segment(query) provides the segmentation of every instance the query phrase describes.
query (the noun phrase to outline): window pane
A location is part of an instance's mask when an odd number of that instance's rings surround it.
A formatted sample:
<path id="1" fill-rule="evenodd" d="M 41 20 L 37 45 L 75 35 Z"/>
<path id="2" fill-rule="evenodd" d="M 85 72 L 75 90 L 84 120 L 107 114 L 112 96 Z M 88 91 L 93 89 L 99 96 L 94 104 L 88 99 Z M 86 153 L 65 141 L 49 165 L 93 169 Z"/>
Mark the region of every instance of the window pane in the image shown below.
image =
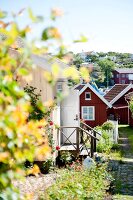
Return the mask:
<path id="1" fill-rule="evenodd" d="M 85 99 L 91 99 L 91 93 L 90 92 L 86 92 L 85 95 Z"/>
<path id="2" fill-rule="evenodd" d="M 83 107 L 83 113 L 86 113 L 87 115 L 87 107 Z"/>
<path id="3" fill-rule="evenodd" d="M 83 110 L 82 114 L 82 118 L 86 120 L 94 120 L 94 107 L 90 106 L 92 107 L 89 106 L 83 107 L 83 108 L 82 112 Z"/>

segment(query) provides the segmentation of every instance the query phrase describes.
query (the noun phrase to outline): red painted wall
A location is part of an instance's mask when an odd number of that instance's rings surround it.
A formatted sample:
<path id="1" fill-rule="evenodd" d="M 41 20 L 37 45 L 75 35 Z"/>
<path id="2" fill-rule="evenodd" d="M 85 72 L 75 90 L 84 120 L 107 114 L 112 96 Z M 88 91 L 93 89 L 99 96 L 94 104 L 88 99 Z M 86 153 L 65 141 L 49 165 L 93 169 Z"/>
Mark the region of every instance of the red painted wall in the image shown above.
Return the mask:
<path id="1" fill-rule="evenodd" d="M 93 92 L 88 88 L 80 95 L 80 118 L 82 118 L 82 113 L 81 115 L 82 110 L 82 106 L 95 106 L 95 119 L 94 121 L 90 121 L 86 120 L 85 122 L 92 127 L 99 126 L 97 125 L 102 125 L 106 120 L 107 122 L 107 105 Z M 85 92 L 91 92 L 91 100 L 85 100 Z"/>
<path id="2" fill-rule="evenodd" d="M 114 115 L 114 118 L 115 120 L 118 119 L 120 124 L 128 124 L 128 108 L 124 108 L 118 109 L 111 108 L 111 110 L 109 107 L 107 111 L 108 119 L 110 115 Z M 118 105 L 121 106 L 128 106 L 128 104 L 126 100 L 125 99 L 125 95 L 133 91 L 133 89 L 131 89 L 119 99 L 113 104 L 113 107 L 118 106 Z"/>
<path id="3" fill-rule="evenodd" d="M 124 79 L 122 76 L 122 74 L 126 74 L 125 75 L 128 73 L 118 73 L 117 71 L 113 71 L 113 76 L 112 80 L 114 81 L 114 84 L 122 84 L 123 79 L 124 80 L 125 82 L 125 84 L 130 84 L 131 83 L 128 77 L 125 76 Z M 117 73 L 119 76 L 119 78 L 117 78 Z M 132 81 L 132 83 L 133 83 L 133 82 Z"/>

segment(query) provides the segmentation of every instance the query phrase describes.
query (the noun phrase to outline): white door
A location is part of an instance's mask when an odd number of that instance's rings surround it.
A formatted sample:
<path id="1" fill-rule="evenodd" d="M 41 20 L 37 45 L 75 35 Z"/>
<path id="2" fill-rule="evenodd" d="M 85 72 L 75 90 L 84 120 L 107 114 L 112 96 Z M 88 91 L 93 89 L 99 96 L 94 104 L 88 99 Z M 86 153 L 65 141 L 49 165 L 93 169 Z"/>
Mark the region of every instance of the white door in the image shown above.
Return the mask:
<path id="1" fill-rule="evenodd" d="M 80 120 L 79 111 L 79 91 L 77 90 L 71 90 L 69 94 L 61 103 L 61 126 L 74 127 L 78 127 L 79 125 Z M 64 128 L 63 131 L 68 138 L 74 130 L 74 128 Z M 72 143 L 76 143 L 76 130 L 69 139 Z M 71 143 L 67 140 L 66 142 L 66 137 L 62 135 L 61 139 L 63 143 Z"/>

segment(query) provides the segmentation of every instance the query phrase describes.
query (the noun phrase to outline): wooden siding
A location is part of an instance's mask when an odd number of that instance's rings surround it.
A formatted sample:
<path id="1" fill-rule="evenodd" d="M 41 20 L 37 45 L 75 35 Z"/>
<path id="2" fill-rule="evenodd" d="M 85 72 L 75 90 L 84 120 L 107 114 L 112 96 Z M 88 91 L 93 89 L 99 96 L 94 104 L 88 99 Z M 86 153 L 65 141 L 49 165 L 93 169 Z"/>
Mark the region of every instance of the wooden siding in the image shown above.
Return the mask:
<path id="1" fill-rule="evenodd" d="M 128 107 L 126 108 L 120 108 L 119 110 L 118 106 L 122 107 L 123 106 L 128 106 L 128 104 L 126 100 L 125 99 L 125 95 L 133 91 L 133 89 L 130 89 L 129 91 L 120 98 L 113 104 L 113 108 L 110 109 L 109 107 L 107 111 L 108 118 L 110 115 L 114 115 L 114 119 L 116 120 L 117 118 L 119 122 L 121 124 L 128 124 Z M 117 106 L 117 110 L 116 108 Z"/>
<path id="2" fill-rule="evenodd" d="M 30 74 L 32 78 L 33 79 L 29 82 L 28 83 L 29 85 L 34 87 L 38 89 L 36 90 L 41 93 L 41 97 L 43 102 L 48 100 L 52 100 L 54 97 L 54 93 L 53 89 L 47 82 L 44 77 L 44 73 L 45 73 L 44 69 L 43 69 L 39 67 L 36 68 L 31 70 L 33 71 L 30 72 Z M 27 82 L 23 80 L 22 80 L 20 81 L 19 81 L 21 86 L 24 87 L 26 86 Z"/>
<path id="3" fill-rule="evenodd" d="M 112 80 L 114 81 L 114 84 L 123 84 L 122 80 L 123 82 L 124 80 L 124 84 L 128 84 L 133 83 L 133 81 L 131 81 L 130 82 L 129 77 L 126 76 L 128 74 L 132 74 L 132 73 L 120 73 L 116 71 L 113 71 L 113 76 Z M 122 77 L 123 74 L 126 75 L 124 76 L 126 77 Z M 119 76 L 117 79 L 117 74 Z"/>
<path id="4" fill-rule="evenodd" d="M 86 120 L 85 123 L 92 127 L 99 126 L 97 125 L 102 125 L 106 120 L 107 122 L 107 111 L 106 113 L 107 106 L 97 95 L 88 88 L 80 95 L 80 118 L 82 118 L 82 106 L 94 106 L 95 108 L 95 120 L 92 121 Z M 90 92 L 91 94 L 91 100 L 85 100 L 85 92 Z"/>

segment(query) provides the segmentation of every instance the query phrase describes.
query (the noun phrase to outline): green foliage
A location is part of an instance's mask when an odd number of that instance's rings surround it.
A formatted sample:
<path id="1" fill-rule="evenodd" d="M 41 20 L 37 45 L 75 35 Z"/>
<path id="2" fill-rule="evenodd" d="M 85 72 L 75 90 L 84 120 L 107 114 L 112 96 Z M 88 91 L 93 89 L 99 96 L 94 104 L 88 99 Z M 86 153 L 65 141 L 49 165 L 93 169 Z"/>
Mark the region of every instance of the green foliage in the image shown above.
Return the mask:
<path id="1" fill-rule="evenodd" d="M 133 117 L 133 98 L 130 102 L 129 107 L 131 111 Z"/>
<path id="2" fill-rule="evenodd" d="M 71 153 L 67 151 L 62 151 L 64 152 L 61 152 L 60 160 L 66 165 L 67 164 L 71 162 L 72 158 Z"/>
<path id="3" fill-rule="evenodd" d="M 95 200 L 95 199 L 99 200 L 104 199 L 106 192 L 106 190 L 109 186 L 109 181 L 110 177 L 107 171 L 106 170 L 106 166 L 102 165 L 104 166 L 96 166 L 92 168 L 89 171 L 84 169 L 80 169 L 80 171 L 70 170 L 63 170 L 59 177 L 56 181 L 56 183 L 49 188 L 47 190 L 44 195 L 41 196 L 41 199 L 54 200 L 65 200 L 63 199 L 70 200 L 72 199 L 77 200 L 81 200 L 90 199 Z"/>
<path id="4" fill-rule="evenodd" d="M 38 104 L 41 104 L 41 98 L 40 100 L 41 94 L 36 92 L 36 89 L 38 89 L 32 86 L 28 86 L 28 84 L 24 89 L 24 90 L 30 97 L 30 102 L 32 106 L 32 108 L 29 115 L 29 120 L 40 120 L 44 118 L 45 114 L 45 113 L 41 108 L 40 110 L 40 105 Z"/>
<path id="5" fill-rule="evenodd" d="M 101 136 L 100 140 L 97 145 L 97 151 L 101 153 L 106 152 L 108 154 L 110 151 L 113 145 L 113 142 L 111 141 L 111 137 L 110 133 L 111 135 L 110 131 L 113 131 L 114 126 L 112 122 L 108 121 L 104 123 L 101 127 L 102 128 L 97 127 L 100 129 L 101 129 L 102 134 L 102 138 Z"/>
<path id="6" fill-rule="evenodd" d="M 30 104 L 28 95 L 21 89 L 19 87 L 16 81 L 14 81 L 11 75 L 11 71 L 5 70 L 4 69 L 0 71 L 0 89 L 1 87 L 0 96 L 1 96 L 0 101 L 0 196 L 4 195 L 5 199 L 14 199 L 11 195 L 17 195 L 16 190 L 12 185 L 12 181 L 16 179 L 25 174 L 23 170 L 23 164 L 26 160 L 33 161 L 36 156 L 41 154 L 45 157 L 50 149 L 48 145 L 44 132 L 38 129 L 38 125 L 44 125 L 44 122 L 38 122 L 28 121 L 28 117 L 30 108 L 32 108 Z M 42 144 L 45 140 L 45 146 Z M 6 78 L 10 75 L 10 79 Z M 44 135 L 42 138 L 42 132 Z M 39 144 L 41 146 L 35 146 Z M 1 61 L 2 63 L 2 58 Z M 8 67 L 8 62 L 7 65 Z"/>
<path id="7" fill-rule="evenodd" d="M 74 40 L 74 43 L 83 43 L 88 41 L 88 38 L 86 36 L 82 35 L 80 35 L 80 38 L 76 40 Z"/>
<path id="8" fill-rule="evenodd" d="M 41 171 L 43 173 L 49 173 L 50 170 L 53 165 L 53 160 L 51 159 L 47 159 L 43 164 Z"/>
<path id="9" fill-rule="evenodd" d="M 73 56 L 73 66 L 74 64 L 77 68 L 78 70 L 80 66 L 84 61 L 79 54 L 77 54 Z"/>
<path id="10" fill-rule="evenodd" d="M 105 130 L 113 130 L 114 128 L 114 126 L 112 122 L 110 121 L 105 122 L 102 126 L 102 129 Z"/>
<path id="11" fill-rule="evenodd" d="M 34 87 L 25 88 L 25 91 L 22 89 L 21 80 L 29 81 L 28 78 L 32 78 L 29 73 L 30 69 L 32 70 L 31 54 L 37 54 L 48 53 L 49 46 L 46 43 L 44 47 L 39 49 L 35 47 L 34 43 L 23 44 L 22 39 L 26 42 L 27 33 L 32 29 L 24 25 L 22 30 L 19 26 L 16 18 L 26 9 L 22 9 L 17 13 L 13 13 L 12 17 L 5 19 L 8 13 L 4 11 L 0 10 L 1 25 L 0 32 L 0 198 L 15 200 L 20 198 L 17 190 L 13 186 L 12 182 L 27 175 L 22 164 L 27 160 L 32 162 L 36 159 L 39 161 L 45 160 L 49 157 L 51 150 L 46 133 L 48 129 L 50 112 L 51 107 L 55 105 L 53 101 L 49 101 L 44 104 L 40 101 L 40 94 L 36 94 Z M 42 34 L 42 40 L 46 41 L 49 40 L 51 41 L 50 47 L 55 46 L 55 41 L 59 50 L 57 54 L 60 59 L 66 51 L 65 45 L 63 45 L 61 34 L 57 28 L 53 26 L 50 26 L 45 28 Z M 60 72 L 67 78 L 71 78 L 75 80 L 79 80 L 80 74 L 74 67 L 71 67 Z M 57 69 L 53 68 L 52 75 L 51 72 L 46 71 L 46 80 L 53 85 L 55 85 L 58 76 Z M 32 23 L 42 22 L 43 18 L 42 16 L 35 16 L 30 8 L 27 10 Z M 52 14 L 52 23 L 60 14 L 56 8 Z M 39 173 L 38 167 L 34 166 L 30 171 L 30 173 Z M 17 76 L 21 79 L 20 82 L 16 82 Z M 20 199 L 32 199 L 25 196 Z M 84 43 L 86 38 L 82 36 L 81 38 Z M 30 25 L 31 28 L 33 24 Z"/>
<path id="12" fill-rule="evenodd" d="M 112 61 L 108 59 L 105 59 L 100 61 L 99 60 L 98 64 L 100 67 L 102 72 L 104 73 L 105 78 L 104 82 L 106 86 L 107 85 L 108 88 L 109 82 L 110 78 L 111 80 L 112 75 L 112 71 L 115 67 L 115 63 Z"/>
<path id="13" fill-rule="evenodd" d="M 112 145 L 112 150 L 119 150 L 120 147 L 119 144 L 115 143 Z"/>
<path id="14" fill-rule="evenodd" d="M 105 152 L 105 153 L 109 154 L 110 151 L 113 145 L 113 142 L 111 140 L 111 136 L 109 131 L 111 130 L 109 129 L 110 130 L 106 130 L 102 129 L 102 138 L 101 136 L 100 140 L 97 145 L 97 151 L 101 153 Z"/>

